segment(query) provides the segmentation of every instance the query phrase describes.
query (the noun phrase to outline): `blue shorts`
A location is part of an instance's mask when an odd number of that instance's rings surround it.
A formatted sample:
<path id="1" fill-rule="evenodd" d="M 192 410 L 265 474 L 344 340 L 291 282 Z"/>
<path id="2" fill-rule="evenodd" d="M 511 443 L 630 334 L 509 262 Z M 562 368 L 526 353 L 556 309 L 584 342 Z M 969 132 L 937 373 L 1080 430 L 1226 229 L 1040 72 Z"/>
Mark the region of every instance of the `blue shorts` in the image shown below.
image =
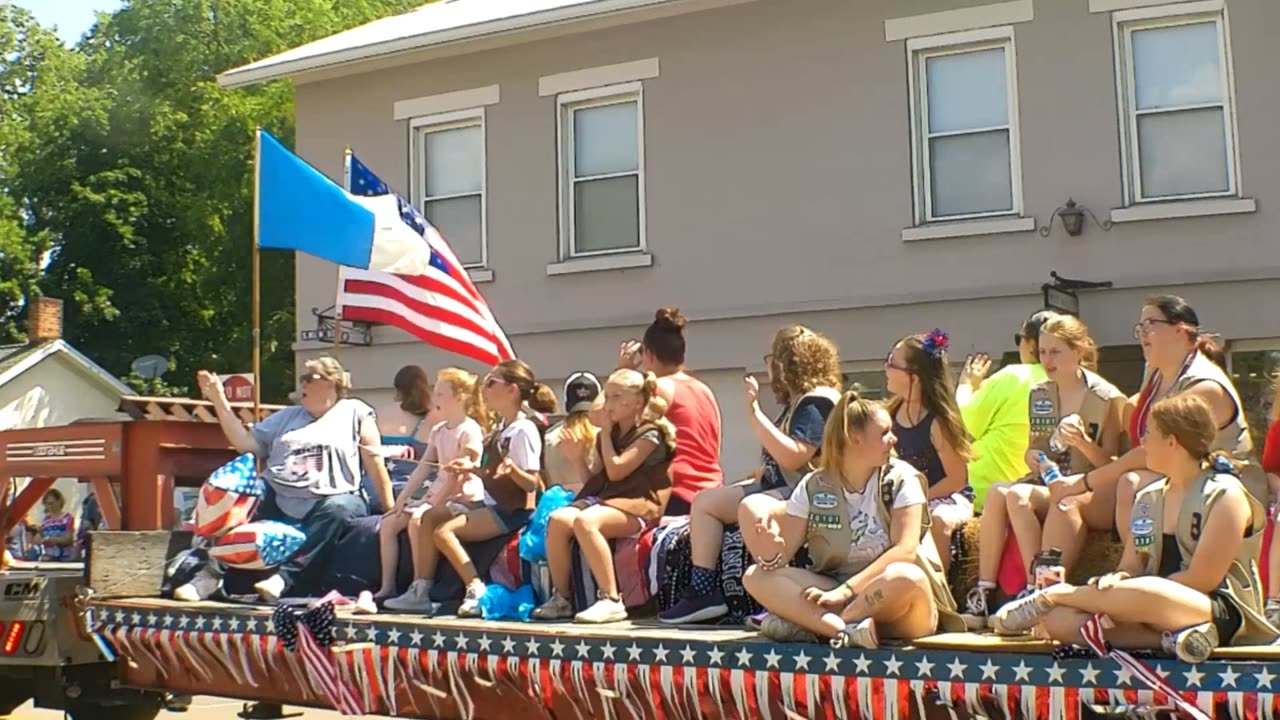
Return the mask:
<path id="1" fill-rule="evenodd" d="M 499 528 L 505 533 L 510 533 L 521 529 L 528 525 L 534 511 L 527 509 L 522 509 L 505 512 L 495 506 L 487 505 L 483 507 L 488 510 L 494 518 Z"/>

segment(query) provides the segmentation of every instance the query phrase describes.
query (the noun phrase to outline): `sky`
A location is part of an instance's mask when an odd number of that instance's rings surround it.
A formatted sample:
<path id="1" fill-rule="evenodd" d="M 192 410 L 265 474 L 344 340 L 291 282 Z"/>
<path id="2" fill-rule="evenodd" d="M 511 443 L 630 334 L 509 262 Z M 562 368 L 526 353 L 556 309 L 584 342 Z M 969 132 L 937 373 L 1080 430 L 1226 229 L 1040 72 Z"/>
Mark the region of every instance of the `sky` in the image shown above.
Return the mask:
<path id="1" fill-rule="evenodd" d="M 111 12 L 115 10 L 122 4 L 122 0 L 12 0 L 14 4 L 32 11 L 41 24 L 47 26 L 56 25 L 59 36 L 65 44 L 72 45 L 94 24 L 96 11 Z"/>

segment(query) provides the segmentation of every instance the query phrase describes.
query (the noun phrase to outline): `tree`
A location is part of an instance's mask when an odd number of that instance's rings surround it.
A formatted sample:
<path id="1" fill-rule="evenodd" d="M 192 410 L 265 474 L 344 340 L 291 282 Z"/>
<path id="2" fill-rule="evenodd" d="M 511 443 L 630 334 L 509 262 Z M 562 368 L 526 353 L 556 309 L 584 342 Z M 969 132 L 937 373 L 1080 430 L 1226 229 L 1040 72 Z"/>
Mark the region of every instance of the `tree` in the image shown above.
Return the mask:
<path id="1" fill-rule="evenodd" d="M 39 291 L 66 299 L 66 331 L 70 340 L 113 372 L 124 376 L 132 359 L 152 352 L 170 357 L 174 372 L 167 380 L 182 387 L 201 366 L 221 372 L 243 372 L 251 368 L 250 273 L 254 128 L 262 126 L 288 144 L 293 138 L 293 95 L 290 83 L 276 82 L 248 89 L 223 90 L 213 81 L 216 73 L 362 23 L 420 5 L 422 0 L 130 0 L 115 14 L 103 17 L 77 47 L 63 74 L 78 81 L 70 97 L 43 97 L 34 113 L 41 132 L 21 159 L 13 194 L 23 206 L 38 210 L 22 218 L 27 253 L 52 251 Z M 294 322 L 293 257 L 287 253 L 262 253 L 263 398 L 280 401 L 292 387 Z"/>

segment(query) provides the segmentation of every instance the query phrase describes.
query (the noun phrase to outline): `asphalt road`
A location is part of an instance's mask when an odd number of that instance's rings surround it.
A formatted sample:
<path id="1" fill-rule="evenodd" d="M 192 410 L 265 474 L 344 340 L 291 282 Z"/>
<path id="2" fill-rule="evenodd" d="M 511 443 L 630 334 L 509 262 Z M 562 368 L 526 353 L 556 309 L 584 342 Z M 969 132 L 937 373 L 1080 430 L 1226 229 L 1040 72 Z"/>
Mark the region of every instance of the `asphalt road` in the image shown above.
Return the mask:
<path id="1" fill-rule="evenodd" d="M 156 720 L 238 720 L 237 715 L 241 708 L 243 701 L 213 697 L 196 697 L 188 712 L 178 713 L 162 711 Z M 8 716 L 0 716 L 0 720 L 63 720 L 64 716 L 62 712 L 58 711 L 35 709 L 29 704 Z M 304 712 L 296 720 L 336 720 L 343 717 L 337 712 L 308 709 L 286 708 L 286 712 Z"/>

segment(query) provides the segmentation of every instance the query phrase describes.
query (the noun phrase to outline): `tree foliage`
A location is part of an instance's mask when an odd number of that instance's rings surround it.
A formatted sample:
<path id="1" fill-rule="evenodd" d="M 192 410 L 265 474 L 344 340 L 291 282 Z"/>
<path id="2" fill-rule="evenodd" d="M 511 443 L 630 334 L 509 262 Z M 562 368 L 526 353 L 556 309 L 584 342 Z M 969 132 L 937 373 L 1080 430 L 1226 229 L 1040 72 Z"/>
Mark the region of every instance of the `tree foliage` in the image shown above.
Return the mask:
<path id="1" fill-rule="evenodd" d="M 250 370 L 253 130 L 262 126 L 289 144 L 293 136 L 293 92 L 287 81 L 246 89 L 222 90 L 213 79 L 217 73 L 386 15 L 407 11 L 423 0 L 127 0 L 119 11 L 102 17 L 74 48 L 65 48 L 24 11 L 0 2 L 0 296 L 0 340 L 17 336 L 22 300 L 38 293 L 64 298 L 67 339 L 113 372 L 126 377 L 132 359 L 150 353 L 169 356 L 173 370 L 164 381 L 138 390 L 181 392 L 197 368 L 236 373 Z M 292 384 L 294 321 L 293 259 L 291 253 L 262 253 L 263 398 L 282 400 Z"/>

